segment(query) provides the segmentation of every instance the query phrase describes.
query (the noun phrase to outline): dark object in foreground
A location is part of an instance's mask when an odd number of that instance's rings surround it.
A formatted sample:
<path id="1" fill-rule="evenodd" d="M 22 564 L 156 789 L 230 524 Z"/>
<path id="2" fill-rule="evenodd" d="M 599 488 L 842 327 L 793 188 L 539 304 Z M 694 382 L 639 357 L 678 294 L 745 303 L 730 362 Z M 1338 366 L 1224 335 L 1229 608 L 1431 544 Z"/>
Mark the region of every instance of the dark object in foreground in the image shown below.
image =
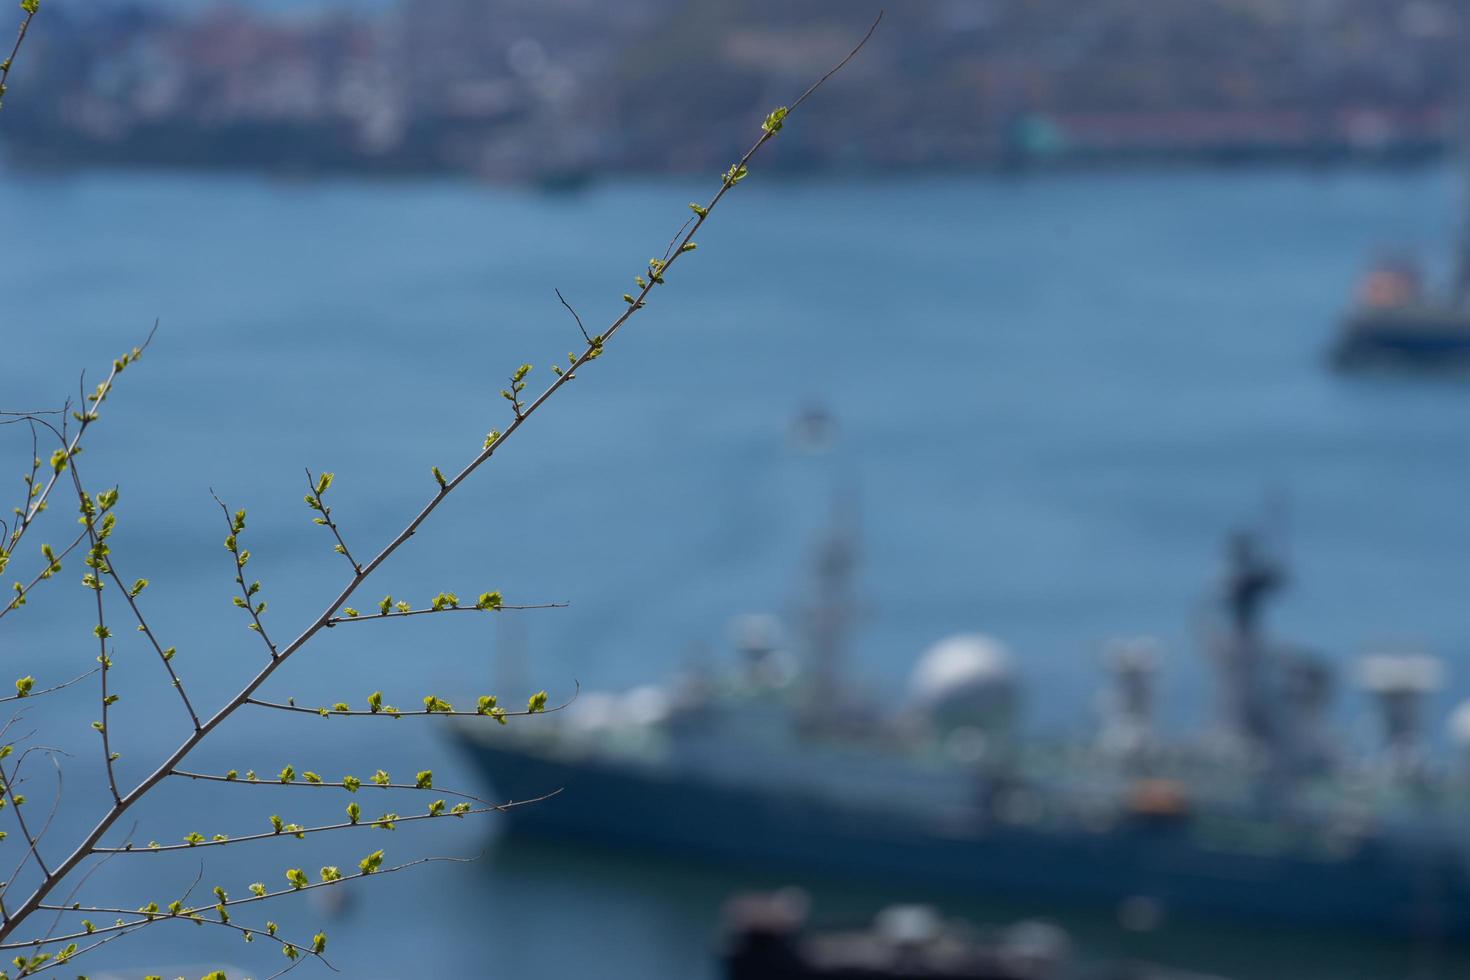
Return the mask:
<path id="1" fill-rule="evenodd" d="M 1073 960 L 1071 940 L 1061 928 L 1042 922 L 1023 922 L 1002 929 L 983 931 L 963 922 L 941 920 L 933 910 L 922 906 L 893 906 L 879 913 L 871 927 L 862 930 L 816 931 L 806 929 L 806 897 L 795 890 L 772 894 L 737 896 L 725 909 L 725 945 L 722 954 L 727 980 L 1010 980 L 1192 980 L 1185 975 L 1142 964 L 1084 967 Z"/>

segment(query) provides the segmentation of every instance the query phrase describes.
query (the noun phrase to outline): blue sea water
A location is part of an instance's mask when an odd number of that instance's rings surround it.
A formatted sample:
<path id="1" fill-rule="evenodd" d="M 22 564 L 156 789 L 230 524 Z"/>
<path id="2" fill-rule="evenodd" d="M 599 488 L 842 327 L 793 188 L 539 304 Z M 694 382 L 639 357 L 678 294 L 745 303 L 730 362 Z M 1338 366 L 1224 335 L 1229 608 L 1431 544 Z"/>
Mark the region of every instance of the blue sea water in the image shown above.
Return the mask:
<path id="1" fill-rule="evenodd" d="M 1164 722 L 1176 731 L 1205 723 L 1211 703 L 1193 629 L 1228 529 L 1276 513 L 1295 577 L 1271 624 L 1347 668 L 1367 648 L 1428 649 L 1446 658 L 1447 682 L 1430 721 L 1469 694 L 1470 388 L 1457 382 L 1335 376 L 1322 356 L 1360 268 L 1385 244 L 1417 250 L 1442 279 L 1461 216 L 1453 172 L 1259 171 L 997 178 L 752 180 L 742 183 L 646 310 L 364 587 L 361 608 L 390 593 L 423 607 L 436 592 L 502 590 L 508 602 L 570 601 L 564 610 L 357 624 L 323 634 L 265 689 L 313 705 L 383 692 L 402 705 L 433 693 L 455 701 L 659 682 L 692 660 L 725 655 L 732 615 L 789 606 L 834 493 L 856 498 L 864 545 L 854 671 L 895 703 L 914 657 L 952 631 L 985 630 L 1010 646 L 1027 687 L 1027 724 L 1047 732 L 1085 733 L 1106 639 L 1148 632 L 1165 642 Z M 429 467 L 456 470 L 510 414 L 498 393 L 517 364 L 534 363 L 533 390 L 581 338 L 552 291 L 559 287 L 595 330 L 711 183 L 675 179 L 611 182 L 568 197 L 455 182 L 280 182 L 244 177 L 99 173 L 0 180 L 0 409 L 52 407 L 161 323 L 144 361 L 125 375 L 79 463 L 87 481 L 122 489 L 114 559 L 124 576 L 151 578 L 145 606 L 202 711 L 224 700 L 266 655 L 234 607 L 222 518 L 208 491 L 250 511 L 246 537 L 276 640 L 292 637 L 342 585 L 345 567 L 302 503 L 304 466 L 335 471 L 335 514 L 359 557 L 383 545 L 435 490 Z M 340 913 L 304 902 L 273 917 L 331 934 L 333 960 L 351 977 L 459 975 L 709 977 L 719 904 L 736 888 L 779 881 L 508 842 L 474 865 L 432 864 L 358 888 Z M 350 865 L 378 846 L 394 860 L 482 852 L 487 824 L 448 821 L 194 854 L 119 856 L 77 896 L 164 904 L 201 879 L 237 892 L 300 865 Z M 470 778 L 433 724 L 256 713 L 228 724 L 188 760 L 194 770 L 434 771 L 441 786 Z M 335 793 L 170 783 L 137 814 L 136 841 L 264 830 L 268 812 L 302 824 L 341 812 Z M 0 628 L 4 668 L 48 683 L 84 670 L 97 655 L 75 562 Z M 134 635 L 119 628 L 113 732 L 123 781 L 138 779 L 187 729 L 161 669 Z M 29 709 L 41 737 L 74 753 L 49 855 L 95 815 L 96 688 L 82 684 Z M 224 942 L 215 930 L 165 925 L 96 954 L 131 976 L 223 960 L 263 976 L 282 963 L 274 949 Z M 1244 976 L 1279 976 L 1248 940 L 1126 940 L 1082 924 L 1099 946 Z M 1408 950 L 1354 947 L 1314 973 L 1321 950 L 1305 950 L 1296 976 L 1408 976 Z M 838 451 L 817 459 L 790 452 L 790 420 L 810 403 L 824 404 L 842 425 Z M 1361 696 L 1344 684 L 1338 713 L 1348 739 L 1372 737 Z M 0 429 L 2 457 L 18 478 L 29 448 L 15 425 Z M 73 525 L 61 504 L 30 543 L 59 543 Z M 879 886 L 863 897 L 820 892 L 837 912 L 891 898 Z M 50 799 L 51 777 L 36 767 L 32 799 Z"/>

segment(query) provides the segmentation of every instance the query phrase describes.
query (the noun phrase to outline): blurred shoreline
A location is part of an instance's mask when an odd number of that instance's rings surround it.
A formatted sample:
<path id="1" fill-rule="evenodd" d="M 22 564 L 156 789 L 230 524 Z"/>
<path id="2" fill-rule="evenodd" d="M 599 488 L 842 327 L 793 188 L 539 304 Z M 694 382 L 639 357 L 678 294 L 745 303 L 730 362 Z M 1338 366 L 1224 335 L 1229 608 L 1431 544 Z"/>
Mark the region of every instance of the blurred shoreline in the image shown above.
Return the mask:
<path id="1" fill-rule="evenodd" d="M 15 72 L 3 146 L 12 167 L 41 170 L 99 165 L 287 173 L 467 174 L 483 180 L 568 189 L 611 174 L 719 172 L 744 149 L 748 134 L 770 106 L 789 100 L 859 37 L 869 12 L 828 0 L 791 8 L 761 0 L 730 10 L 698 0 L 634 0 L 611 7 L 580 0 L 419 0 L 352 14 L 312 7 L 289 18 L 221 3 L 188 13 L 119 3 L 56 9 Z M 1437 0 L 1335 0 L 1317 5 L 1217 0 L 1188 5 L 1140 5 L 1137 0 L 1101 0 L 1080 14 L 1059 0 L 919 0 L 891 13 L 874 44 L 822 98 L 823 108 L 781 134 L 764 166 L 793 172 L 982 173 L 1172 166 L 1415 164 L 1440 158 L 1459 142 L 1463 10 Z"/>

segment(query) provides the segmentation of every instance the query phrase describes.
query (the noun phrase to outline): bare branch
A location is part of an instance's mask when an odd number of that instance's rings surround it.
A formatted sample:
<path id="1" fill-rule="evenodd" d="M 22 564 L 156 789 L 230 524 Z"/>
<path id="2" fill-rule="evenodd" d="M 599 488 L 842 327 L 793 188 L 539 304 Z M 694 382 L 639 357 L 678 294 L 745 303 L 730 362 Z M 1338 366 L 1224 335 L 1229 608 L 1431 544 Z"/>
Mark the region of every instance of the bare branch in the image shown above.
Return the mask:
<path id="1" fill-rule="evenodd" d="M 692 239 L 717 204 L 746 175 L 746 164 L 775 133 L 791 110 L 779 110 L 768 118 L 757 141 L 728 173 L 706 207 L 693 206 L 697 216 L 667 259 L 650 263 L 650 278 L 603 334 L 590 337 L 581 355 L 528 405 L 517 409 L 514 420 L 503 433 L 495 432 L 485 439 L 483 448 L 452 479 L 435 472 L 440 488 L 380 551 L 357 571 L 324 610 L 291 642 L 278 649 L 267 640 L 273 656 L 244 686 L 197 729 L 186 736 L 155 770 L 115 802 L 65 859 L 44 877 L 27 898 L 0 925 L 0 945 L 36 910 L 57 908 L 46 904 L 46 897 L 82 862 L 95 853 L 101 838 L 125 813 L 177 767 L 209 734 L 249 701 L 283 663 L 330 623 L 360 586 L 410 539 L 450 493 L 463 483 L 583 366 L 602 355 L 608 342 L 636 311 L 644 307 L 648 293 L 683 255 L 695 248 Z M 801 95 L 793 110 L 854 56 L 872 34 L 873 27 L 847 58 Z M 246 606 L 259 627 L 257 611 L 249 604 L 250 593 L 243 589 L 243 559 L 236 553 L 237 580 L 242 586 Z M 96 416 L 96 404 L 78 414 L 83 431 Z M 111 375 L 92 398 L 97 403 L 104 399 L 113 379 Z M 128 363 L 126 359 L 114 363 L 114 374 Z M 361 877 L 356 875 L 333 880 L 330 884 Z M 398 870 L 429 859 L 423 859 L 391 870 Z M 241 530 L 232 523 L 231 538 Z M 228 522 L 230 512 L 221 504 Z M 27 526 L 35 508 L 28 511 Z"/>

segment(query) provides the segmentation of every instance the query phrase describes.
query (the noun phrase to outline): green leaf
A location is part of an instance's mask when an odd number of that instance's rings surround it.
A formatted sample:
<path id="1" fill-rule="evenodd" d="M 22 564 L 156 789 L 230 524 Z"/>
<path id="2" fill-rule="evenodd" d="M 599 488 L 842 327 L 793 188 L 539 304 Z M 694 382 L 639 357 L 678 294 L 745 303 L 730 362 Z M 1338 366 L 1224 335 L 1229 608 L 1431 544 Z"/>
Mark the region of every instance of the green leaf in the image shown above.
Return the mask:
<path id="1" fill-rule="evenodd" d="M 783 126 L 785 117 L 787 116 L 789 111 L 787 107 L 780 106 L 770 112 L 767 116 L 762 124 L 762 130 L 768 133 L 773 134 L 780 131 Z"/>
<path id="2" fill-rule="evenodd" d="M 299 869 L 288 869 L 285 873 L 285 877 L 294 889 L 299 889 L 304 887 L 310 883 L 309 879 L 303 870 Z"/>

